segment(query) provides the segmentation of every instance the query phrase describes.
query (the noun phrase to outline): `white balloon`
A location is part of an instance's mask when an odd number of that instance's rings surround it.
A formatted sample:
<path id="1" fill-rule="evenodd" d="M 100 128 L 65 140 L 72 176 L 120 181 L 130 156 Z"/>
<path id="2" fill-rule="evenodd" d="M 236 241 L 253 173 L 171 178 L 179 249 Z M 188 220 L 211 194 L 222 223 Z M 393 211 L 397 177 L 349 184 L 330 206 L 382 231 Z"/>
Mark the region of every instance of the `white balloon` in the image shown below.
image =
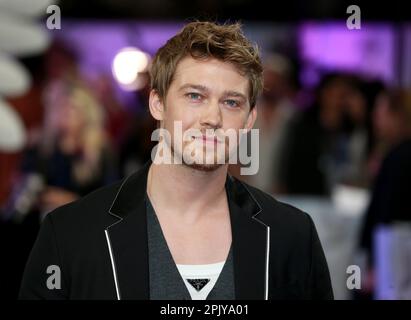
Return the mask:
<path id="1" fill-rule="evenodd" d="M 48 6 L 53 4 L 57 4 L 59 2 L 56 0 L 0 0 L 0 11 L 4 11 L 6 10 L 10 12 L 22 14 L 28 16 L 34 17 L 41 16 L 46 14 L 46 10 Z"/>
<path id="2" fill-rule="evenodd" d="M 21 56 L 26 56 L 36 54 L 41 52 L 47 48 L 50 42 L 49 34 L 43 29 L 45 28 L 33 22 L 17 16 L 8 16 L 1 12 L 0 15 L 0 51 Z"/>
<path id="3" fill-rule="evenodd" d="M 24 146 L 26 142 L 26 133 L 24 125 L 20 117 L 15 110 L 11 107 L 4 101 L 0 100 L 0 150 L 4 152 L 16 152 L 21 150 Z"/>
<path id="4" fill-rule="evenodd" d="M 7 96 L 18 96 L 24 94 L 30 87 L 31 83 L 30 76 L 24 67 L 19 63 L 13 59 L 2 55 L 0 55 L 0 94 Z"/>

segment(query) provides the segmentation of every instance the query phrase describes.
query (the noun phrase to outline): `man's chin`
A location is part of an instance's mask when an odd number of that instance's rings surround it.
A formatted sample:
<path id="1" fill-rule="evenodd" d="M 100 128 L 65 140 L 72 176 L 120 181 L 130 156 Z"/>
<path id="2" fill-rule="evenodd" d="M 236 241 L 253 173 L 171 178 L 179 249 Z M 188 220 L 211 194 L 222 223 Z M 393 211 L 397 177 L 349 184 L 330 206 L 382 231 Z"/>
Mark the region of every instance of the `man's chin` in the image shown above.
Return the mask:
<path id="1" fill-rule="evenodd" d="M 219 154 L 218 156 L 216 153 L 206 155 L 206 150 L 202 155 L 199 151 L 196 155 L 187 155 L 183 156 L 180 152 L 176 152 L 175 148 L 171 148 L 172 160 L 177 154 L 177 159 L 179 159 L 179 163 L 188 168 L 199 171 L 206 172 L 212 172 L 220 168 L 228 163 L 228 156 Z M 221 161 L 222 158 L 225 161 Z"/>

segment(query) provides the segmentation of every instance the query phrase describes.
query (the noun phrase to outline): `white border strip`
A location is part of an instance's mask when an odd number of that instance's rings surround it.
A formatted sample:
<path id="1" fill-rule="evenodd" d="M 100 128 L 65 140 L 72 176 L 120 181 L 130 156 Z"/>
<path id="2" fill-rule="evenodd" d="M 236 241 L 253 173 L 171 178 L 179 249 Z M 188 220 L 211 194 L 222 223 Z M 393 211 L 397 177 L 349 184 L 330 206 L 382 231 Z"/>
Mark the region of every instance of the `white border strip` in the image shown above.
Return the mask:
<path id="1" fill-rule="evenodd" d="M 108 231 L 106 229 L 105 232 L 107 243 L 109 250 L 110 257 L 112 266 L 113 274 L 115 285 L 116 290 L 117 300 L 121 300 L 120 293 L 117 280 L 117 274 L 115 265 L 112 253 L 111 243 L 109 237 Z"/>

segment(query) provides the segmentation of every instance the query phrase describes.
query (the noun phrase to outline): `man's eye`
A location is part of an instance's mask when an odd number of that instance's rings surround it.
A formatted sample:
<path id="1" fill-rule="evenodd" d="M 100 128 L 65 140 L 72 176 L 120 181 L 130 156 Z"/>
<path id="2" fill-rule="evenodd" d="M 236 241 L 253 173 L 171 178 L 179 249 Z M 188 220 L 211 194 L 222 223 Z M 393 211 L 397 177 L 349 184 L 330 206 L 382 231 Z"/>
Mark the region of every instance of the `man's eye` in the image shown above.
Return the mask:
<path id="1" fill-rule="evenodd" d="M 239 105 L 239 103 L 235 100 L 226 100 L 225 103 L 227 105 L 230 107 L 238 107 Z"/>
<path id="2" fill-rule="evenodd" d="M 191 100 L 199 100 L 201 99 L 201 95 L 197 93 L 189 93 L 185 95 Z"/>

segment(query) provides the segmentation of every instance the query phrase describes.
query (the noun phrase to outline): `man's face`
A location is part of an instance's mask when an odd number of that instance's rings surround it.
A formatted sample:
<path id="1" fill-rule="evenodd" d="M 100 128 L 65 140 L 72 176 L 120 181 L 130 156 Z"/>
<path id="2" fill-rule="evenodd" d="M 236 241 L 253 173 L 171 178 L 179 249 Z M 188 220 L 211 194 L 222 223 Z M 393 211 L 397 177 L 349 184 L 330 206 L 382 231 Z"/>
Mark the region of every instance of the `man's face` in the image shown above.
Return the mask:
<path id="1" fill-rule="evenodd" d="M 182 155 L 183 164 L 202 171 L 212 171 L 221 166 L 221 160 L 227 164 L 230 153 L 237 149 L 239 129 L 251 129 L 257 116 L 255 107 L 250 113 L 249 90 L 249 81 L 247 77 L 240 74 L 233 64 L 211 58 L 206 60 L 198 60 L 191 57 L 184 57 L 179 63 L 164 101 L 160 99 L 156 92 L 152 91 L 150 97 L 150 110 L 155 119 L 161 121 L 161 127 L 167 130 L 171 136 L 170 146 L 172 152 L 178 156 Z M 175 121 L 181 121 L 182 129 L 182 142 L 178 137 L 174 138 L 174 125 Z M 237 142 L 229 141 L 227 135 L 229 131 L 237 133 Z M 185 161 L 184 153 L 194 155 L 191 159 L 192 163 Z M 199 136 L 191 133 L 193 129 L 202 134 Z"/>

